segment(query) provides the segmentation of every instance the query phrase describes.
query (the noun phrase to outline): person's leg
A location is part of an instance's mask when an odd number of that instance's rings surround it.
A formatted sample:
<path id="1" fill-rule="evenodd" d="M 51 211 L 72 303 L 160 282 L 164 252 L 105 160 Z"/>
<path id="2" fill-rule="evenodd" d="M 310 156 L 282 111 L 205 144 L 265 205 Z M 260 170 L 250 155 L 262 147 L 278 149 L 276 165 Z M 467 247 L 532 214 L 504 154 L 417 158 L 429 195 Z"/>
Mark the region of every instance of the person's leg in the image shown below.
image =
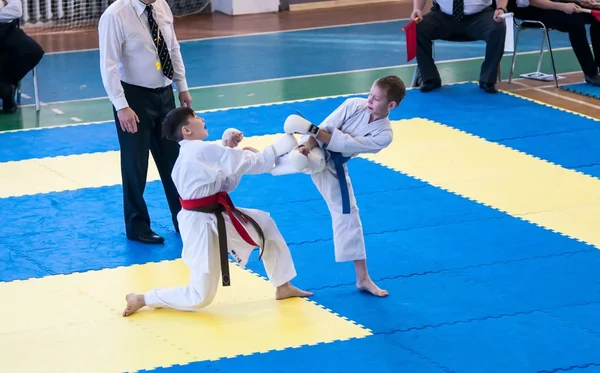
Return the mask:
<path id="1" fill-rule="evenodd" d="M 176 107 L 173 91 L 170 87 L 160 94 L 160 103 L 156 110 L 154 118 L 154 126 L 151 139 L 150 149 L 159 173 L 171 214 L 173 224 L 176 231 L 179 231 L 177 220 L 177 215 L 181 209 L 178 192 L 171 177 L 172 170 L 179 154 L 179 143 L 163 138 L 162 127 L 162 121 L 167 114 Z"/>
<path id="2" fill-rule="evenodd" d="M 2 46 L 3 55 L 7 58 L 2 58 L 0 70 L 0 97 L 3 103 L 3 111 L 6 113 L 15 113 L 17 106 L 15 99 L 16 93 L 16 88 L 21 80 L 36 66 L 38 65 L 44 55 L 44 51 L 40 45 L 20 28 L 13 28 L 4 39 L 4 43 Z"/>
<path id="3" fill-rule="evenodd" d="M 586 28 L 586 23 L 597 23 L 591 15 L 582 13 L 567 14 L 558 10 L 543 9 L 530 6 L 519 11 L 519 19 L 535 20 L 543 23 L 547 27 L 562 32 L 568 33 L 569 39 L 574 53 L 579 63 L 586 78 L 586 81 L 590 80 L 589 83 L 600 85 L 600 76 L 598 76 L 598 66 L 590 48 Z M 592 43 L 594 43 L 594 34 L 592 34 Z M 596 47 L 598 47 L 598 42 L 596 37 Z M 593 31 L 598 32 L 595 26 Z M 593 33 L 591 28 L 590 33 Z"/>
<path id="4" fill-rule="evenodd" d="M 123 84 L 125 95 L 129 105 L 139 118 L 137 132 L 131 133 L 124 131 L 121 127 L 116 113 L 113 109 L 120 150 L 120 157 L 122 181 L 124 215 L 127 238 L 147 243 L 163 243 L 164 239 L 152 232 L 149 214 L 143 195 L 145 190 L 147 175 L 149 151 L 154 124 L 153 115 L 153 108 L 156 104 L 155 95 L 147 90 L 129 85 Z"/>
<path id="5" fill-rule="evenodd" d="M 453 33 L 453 29 L 454 21 L 452 17 L 438 10 L 434 10 L 424 15 L 422 21 L 418 22 L 416 26 L 417 42 L 417 51 L 416 55 L 418 68 L 421 75 L 422 81 L 421 92 L 427 92 L 441 87 L 441 79 L 433 57 L 433 41 L 451 37 Z"/>
<path id="6" fill-rule="evenodd" d="M 337 174 L 327 166 L 322 172 L 312 174 L 312 180 L 326 202 L 331 215 L 335 257 L 336 262 L 354 262 L 356 277 L 356 285 L 359 290 L 367 291 L 376 296 L 387 296 L 388 292 L 378 287 L 371 279 L 367 269 L 366 260 L 366 251 L 363 230 L 358 208 L 350 178 L 345 167 L 346 173 L 346 180 L 348 187 L 350 207 L 350 214 L 343 214 L 341 190 Z"/>
<path id="7" fill-rule="evenodd" d="M 5 40 L 3 50 L 9 51 L 11 57 L 3 70 L 8 79 L 8 82 L 16 86 L 33 68 L 39 64 L 45 53 L 41 46 L 35 40 L 30 37 L 20 28 L 16 28 L 11 31 L 9 35 Z"/>
<path id="8" fill-rule="evenodd" d="M 212 303 L 216 294 L 220 279 L 220 263 L 218 238 L 211 230 L 207 224 L 199 224 L 192 228 L 189 224 L 185 225 L 195 230 L 188 235 L 185 231 L 182 259 L 190 271 L 190 280 L 188 285 L 168 288 L 155 288 L 143 294 L 130 293 L 126 297 L 127 304 L 122 316 L 129 316 L 144 306 L 155 308 L 171 308 L 183 311 L 193 311 L 206 307 Z M 204 248 L 202 243 L 208 244 Z"/>
<path id="9" fill-rule="evenodd" d="M 476 40 L 484 40 L 486 43 L 486 48 L 485 57 L 481 67 L 479 83 L 482 89 L 489 93 L 496 93 L 498 89 L 494 88 L 497 81 L 498 70 L 504 51 L 504 46 L 507 26 L 505 22 L 496 22 L 493 17 L 495 11 L 491 9 L 487 9 L 482 12 L 466 16 L 461 23 L 461 30 L 469 37 Z M 508 26 L 512 27 L 512 24 Z"/>
<path id="10" fill-rule="evenodd" d="M 267 276 L 272 284 L 276 289 L 275 297 L 279 300 L 294 297 L 303 297 L 312 296 L 311 292 L 304 291 L 297 288 L 291 284 L 291 280 L 296 277 L 296 272 L 290 250 L 275 222 L 272 218 L 269 213 L 261 210 L 245 208 L 239 208 L 238 210 L 253 220 L 261 229 L 265 239 L 264 246 L 264 250 L 261 258 L 263 262 Z M 240 266 L 244 269 L 251 253 L 255 248 L 246 243 L 236 230 L 227 216 L 227 226 L 228 238 L 231 245 L 230 251 Z M 261 246 L 262 242 L 259 234 L 250 221 L 247 223 L 242 222 L 253 241 Z"/>

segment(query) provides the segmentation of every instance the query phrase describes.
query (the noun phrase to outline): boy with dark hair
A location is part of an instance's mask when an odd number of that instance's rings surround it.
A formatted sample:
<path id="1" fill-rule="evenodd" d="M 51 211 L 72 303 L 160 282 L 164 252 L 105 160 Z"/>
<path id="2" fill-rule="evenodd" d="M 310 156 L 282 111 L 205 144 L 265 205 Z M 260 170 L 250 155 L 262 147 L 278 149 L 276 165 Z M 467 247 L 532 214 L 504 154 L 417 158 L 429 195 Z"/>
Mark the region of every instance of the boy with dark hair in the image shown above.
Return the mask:
<path id="1" fill-rule="evenodd" d="M 332 219 L 335 258 L 337 262 L 354 261 L 357 288 L 377 296 L 387 296 L 388 292 L 378 287 L 369 276 L 366 264 L 366 252 L 361 221 L 346 163 L 350 159 L 362 153 L 378 153 L 392 142 L 393 132 L 389 118 L 389 112 L 397 107 L 406 96 L 406 86 L 400 78 L 392 75 L 380 78 L 373 83 L 368 98 L 350 98 L 343 103 L 318 126 L 312 124 L 300 115 L 290 115 L 284 125 L 284 131 L 288 134 L 298 133 L 304 134 L 297 149 L 280 158 L 271 174 L 278 175 L 301 172 L 310 174 L 315 185 L 327 203 Z"/>
<path id="2" fill-rule="evenodd" d="M 128 294 L 126 298 L 127 304 L 122 316 L 129 316 L 145 305 L 156 308 L 167 307 L 187 311 L 197 310 L 211 304 L 217 291 L 220 273 L 224 286 L 229 286 L 228 253 L 232 255 L 243 269 L 251 253 L 257 246 L 261 247 L 261 256 L 269 279 L 276 289 L 275 294 L 276 299 L 309 296 L 313 293 L 300 290 L 289 283 L 296 275 L 290 251 L 276 224 L 267 212 L 252 209 L 236 208 L 227 194 L 235 189 L 244 174 L 258 174 L 271 172 L 276 158 L 294 149 L 298 145 L 293 135 L 285 135 L 261 151 L 233 148 L 203 141 L 208 135 L 204 120 L 197 117 L 192 108 L 180 107 L 171 111 L 163 120 L 163 135 L 169 139 L 180 143 L 180 152 L 172 173 L 172 177 L 181 199 L 182 209 L 177 216 L 183 243 L 182 258 L 190 270 L 190 283 L 185 286 L 164 289 L 156 287 L 145 294 Z"/>

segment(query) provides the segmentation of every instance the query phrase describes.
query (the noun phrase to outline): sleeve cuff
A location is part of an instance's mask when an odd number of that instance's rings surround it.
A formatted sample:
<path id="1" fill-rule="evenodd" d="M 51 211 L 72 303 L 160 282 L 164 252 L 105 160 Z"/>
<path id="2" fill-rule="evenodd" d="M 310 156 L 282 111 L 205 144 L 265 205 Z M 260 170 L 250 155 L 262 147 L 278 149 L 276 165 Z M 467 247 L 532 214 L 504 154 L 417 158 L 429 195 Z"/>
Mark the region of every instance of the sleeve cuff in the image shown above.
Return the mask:
<path id="1" fill-rule="evenodd" d="M 175 81 L 175 84 L 177 88 L 178 92 L 183 92 L 188 91 L 188 87 L 186 79 L 181 81 Z"/>
<path id="2" fill-rule="evenodd" d="M 115 108 L 117 111 L 129 106 L 127 101 L 125 97 L 121 97 L 114 100 L 112 100 L 112 103 Z"/>
<path id="3" fill-rule="evenodd" d="M 335 150 L 342 148 L 342 143 L 340 143 L 342 139 L 340 138 L 341 134 L 340 130 L 335 129 L 331 132 L 331 138 L 327 146 L 327 149 L 334 151 L 341 151 L 339 150 Z"/>

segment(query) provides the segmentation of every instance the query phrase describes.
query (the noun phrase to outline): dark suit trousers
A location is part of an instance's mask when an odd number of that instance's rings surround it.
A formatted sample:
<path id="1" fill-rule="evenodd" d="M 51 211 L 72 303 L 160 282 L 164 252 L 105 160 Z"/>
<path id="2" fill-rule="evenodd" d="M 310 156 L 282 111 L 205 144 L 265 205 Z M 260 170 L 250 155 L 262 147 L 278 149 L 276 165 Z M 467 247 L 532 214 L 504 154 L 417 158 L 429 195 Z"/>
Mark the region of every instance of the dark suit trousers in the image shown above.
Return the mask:
<path id="1" fill-rule="evenodd" d="M 9 90 L 8 84 L 15 86 L 25 77 L 28 72 L 38 65 L 44 55 L 44 51 L 38 43 L 30 37 L 20 28 L 13 28 L 0 36 L 0 98 L 7 99 L 6 95 Z"/>
<path id="2" fill-rule="evenodd" d="M 178 231 L 177 214 L 181 208 L 179 196 L 171 177 L 172 170 L 179 153 L 179 144 L 162 137 L 161 123 L 167 113 L 176 107 L 173 91 L 171 86 L 159 89 L 150 89 L 132 85 L 122 82 L 126 99 L 129 105 L 139 118 L 138 131 L 134 134 L 122 131 L 114 106 L 113 110 L 120 147 L 121 170 L 123 185 L 123 202 L 126 231 L 128 237 L 138 235 L 151 227 L 150 219 L 146 203 L 143 196 L 146 184 L 149 154 L 151 152 L 158 170 L 172 217 L 173 225 Z"/>
<path id="3" fill-rule="evenodd" d="M 548 27 L 568 34 L 573 51 L 585 75 L 592 77 L 596 75 L 600 66 L 600 24 L 591 14 L 583 13 L 579 13 L 567 14 L 559 10 L 543 9 L 531 6 L 523 8 L 520 8 L 509 2 L 509 11 L 513 12 L 516 18 L 528 20 L 534 20 L 542 22 Z M 590 49 L 588 37 L 587 38 L 586 24 L 590 24 L 590 34 L 594 55 Z"/>
<path id="4" fill-rule="evenodd" d="M 466 15 L 459 21 L 439 10 L 435 9 L 424 15 L 423 20 L 417 24 L 417 63 L 424 83 L 433 82 L 441 79 L 432 55 L 432 45 L 434 40 L 461 38 L 467 38 L 475 40 L 482 40 L 486 42 L 485 58 L 481 67 L 480 80 L 487 83 L 496 83 L 499 64 L 504 53 L 504 45 L 507 25 L 503 22 L 496 22 L 493 18 L 494 9 L 489 8 L 481 12 L 470 15 Z"/>

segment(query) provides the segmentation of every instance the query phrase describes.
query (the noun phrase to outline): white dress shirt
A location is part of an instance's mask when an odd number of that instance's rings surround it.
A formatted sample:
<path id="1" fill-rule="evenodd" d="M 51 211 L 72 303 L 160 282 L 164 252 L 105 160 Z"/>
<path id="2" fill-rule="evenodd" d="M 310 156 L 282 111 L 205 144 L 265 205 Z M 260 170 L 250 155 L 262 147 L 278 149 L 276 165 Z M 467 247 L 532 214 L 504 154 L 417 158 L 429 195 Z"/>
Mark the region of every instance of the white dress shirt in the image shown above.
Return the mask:
<path id="1" fill-rule="evenodd" d="M 22 17 L 22 0 L 8 0 L 6 5 L 0 1 L 0 23 L 8 23 L 14 20 Z"/>
<path id="2" fill-rule="evenodd" d="M 464 14 L 468 15 L 477 13 L 492 5 L 492 0 L 464 0 Z M 440 6 L 440 10 L 445 13 L 451 15 L 453 14 L 453 0 L 434 0 Z"/>
<path id="3" fill-rule="evenodd" d="M 158 70 L 156 64 L 159 60 L 156 48 L 152 38 L 145 5 L 139 0 L 117 0 L 106 9 L 101 17 L 98 25 L 99 35 L 100 67 L 103 84 L 110 100 L 117 111 L 128 106 L 124 93 L 121 81 L 134 85 L 150 88 L 159 88 L 168 86 L 174 82 L 179 92 L 188 91 L 185 75 L 185 69 L 173 26 L 173 15 L 165 0 L 157 0 L 153 5 L 153 16 L 160 28 L 160 32 L 168 47 L 174 72 L 173 81 L 164 76 L 162 70 Z"/>

